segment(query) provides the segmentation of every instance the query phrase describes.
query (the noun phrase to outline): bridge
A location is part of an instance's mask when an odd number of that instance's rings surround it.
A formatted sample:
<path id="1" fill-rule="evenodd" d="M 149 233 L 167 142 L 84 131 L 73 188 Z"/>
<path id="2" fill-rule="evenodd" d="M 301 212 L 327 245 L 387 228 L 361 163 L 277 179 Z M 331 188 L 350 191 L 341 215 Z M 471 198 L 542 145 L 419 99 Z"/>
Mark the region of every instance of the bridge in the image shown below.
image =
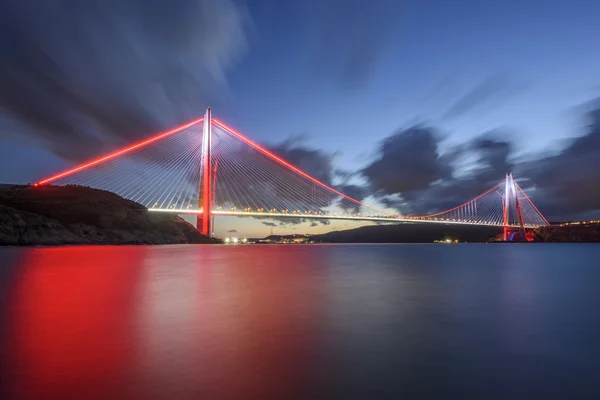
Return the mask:
<path id="1" fill-rule="evenodd" d="M 382 210 L 351 197 L 308 174 L 219 120 L 212 117 L 210 108 L 203 117 L 193 121 L 39 181 L 34 186 L 51 184 L 62 185 L 81 185 L 110 191 L 147 207 L 150 211 L 197 215 L 197 229 L 207 236 L 213 235 L 214 216 L 226 216 L 279 219 L 290 218 L 471 225 L 502 227 L 506 241 L 510 229 L 519 229 L 525 238 L 525 229 L 548 225 L 548 222 L 510 174 L 497 184 L 477 197 L 446 211 L 420 216 L 410 216 Z"/>

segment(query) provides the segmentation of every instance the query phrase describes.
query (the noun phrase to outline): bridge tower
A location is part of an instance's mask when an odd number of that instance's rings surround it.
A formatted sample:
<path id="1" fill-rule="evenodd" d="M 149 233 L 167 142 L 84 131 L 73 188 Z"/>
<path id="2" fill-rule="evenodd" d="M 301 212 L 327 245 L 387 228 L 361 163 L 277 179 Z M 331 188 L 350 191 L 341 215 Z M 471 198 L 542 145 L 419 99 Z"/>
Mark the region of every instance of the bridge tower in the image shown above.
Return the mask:
<path id="1" fill-rule="evenodd" d="M 196 227 L 203 235 L 212 236 L 212 207 L 213 203 L 212 182 L 212 165 L 211 158 L 212 136 L 212 128 L 211 111 L 208 107 L 205 113 L 202 138 L 201 171 L 199 181 L 198 208 L 202 210 L 202 214 L 198 214 Z"/>
<path id="2" fill-rule="evenodd" d="M 526 237 L 526 233 L 524 225 L 524 221 L 522 213 L 521 205 L 519 199 L 513 178 L 512 173 L 509 175 L 510 177 L 512 189 L 512 193 L 514 193 L 515 199 L 515 203 L 517 214 L 521 239 L 521 241 L 527 241 Z"/>
<path id="3" fill-rule="evenodd" d="M 503 199 L 504 234 L 503 237 L 504 241 L 508 241 L 509 231 L 510 208 L 512 203 L 514 202 L 518 220 L 520 233 L 521 237 L 521 241 L 526 241 L 526 233 L 523 220 L 522 211 L 512 173 L 506 175 L 505 186 L 505 191 Z"/>
<path id="4" fill-rule="evenodd" d="M 511 187 L 508 173 L 506 174 L 505 183 L 505 188 L 503 200 L 503 222 L 504 226 L 503 239 L 504 241 L 508 241 L 508 228 L 510 204 L 510 191 Z"/>

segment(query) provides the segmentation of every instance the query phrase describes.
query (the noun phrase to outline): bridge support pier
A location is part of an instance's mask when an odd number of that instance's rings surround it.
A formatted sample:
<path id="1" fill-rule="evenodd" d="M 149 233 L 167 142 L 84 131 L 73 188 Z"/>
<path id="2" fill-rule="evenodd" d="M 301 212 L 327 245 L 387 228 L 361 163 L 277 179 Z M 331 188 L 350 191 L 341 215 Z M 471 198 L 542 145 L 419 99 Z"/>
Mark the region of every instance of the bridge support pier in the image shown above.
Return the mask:
<path id="1" fill-rule="evenodd" d="M 201 175 L 199 181 L 198 208 L 202 210 L 202 214 L 198 214 L 196 227 L 203 235 L 212 236 L 212 200 L 213 198 L 211 180 L 212 180 L 211 174 L 212 170 L 211 155 L 212 124 L 211 117 L 211 109 L 207 108 L 204 121 L 202 138 Z"/>

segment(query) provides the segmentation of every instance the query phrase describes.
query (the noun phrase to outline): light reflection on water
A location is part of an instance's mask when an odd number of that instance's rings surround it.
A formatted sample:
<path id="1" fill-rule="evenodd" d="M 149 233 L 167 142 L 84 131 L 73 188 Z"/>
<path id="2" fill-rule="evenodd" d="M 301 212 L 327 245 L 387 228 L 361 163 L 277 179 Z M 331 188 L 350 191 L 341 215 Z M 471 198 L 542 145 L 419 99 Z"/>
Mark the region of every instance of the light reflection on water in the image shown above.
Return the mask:
<path id="1" fill-rule="evenodd" d="M 599 323 L 597 307 L 600 302 L 600 245 L 284 245 L 280 246 L 149 246 L 0 249 L 0 356 L 0 394 L 3 399 L 32 398 L 89 399 L 120 398 L 160 399 L 309 398 L 396 398 L 400 396 L 474 396 L 482 398 L 561 398 L 594 393 L 600 386 L 595 379 L 600 368 Z"/>

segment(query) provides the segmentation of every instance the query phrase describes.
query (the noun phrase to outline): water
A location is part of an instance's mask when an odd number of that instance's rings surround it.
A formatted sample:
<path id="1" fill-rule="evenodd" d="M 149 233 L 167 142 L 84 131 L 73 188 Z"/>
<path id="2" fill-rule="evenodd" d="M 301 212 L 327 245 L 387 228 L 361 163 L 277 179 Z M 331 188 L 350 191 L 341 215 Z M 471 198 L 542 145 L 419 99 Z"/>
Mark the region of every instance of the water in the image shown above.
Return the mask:
<path id="1" fill-rule="evenodd" d="M 0 398 L 5 399 L 325 399 L 417 398 L 600 398 L 600 245 L 468 245 L 348 245 L 84 247 L 0 249 Z"/>

